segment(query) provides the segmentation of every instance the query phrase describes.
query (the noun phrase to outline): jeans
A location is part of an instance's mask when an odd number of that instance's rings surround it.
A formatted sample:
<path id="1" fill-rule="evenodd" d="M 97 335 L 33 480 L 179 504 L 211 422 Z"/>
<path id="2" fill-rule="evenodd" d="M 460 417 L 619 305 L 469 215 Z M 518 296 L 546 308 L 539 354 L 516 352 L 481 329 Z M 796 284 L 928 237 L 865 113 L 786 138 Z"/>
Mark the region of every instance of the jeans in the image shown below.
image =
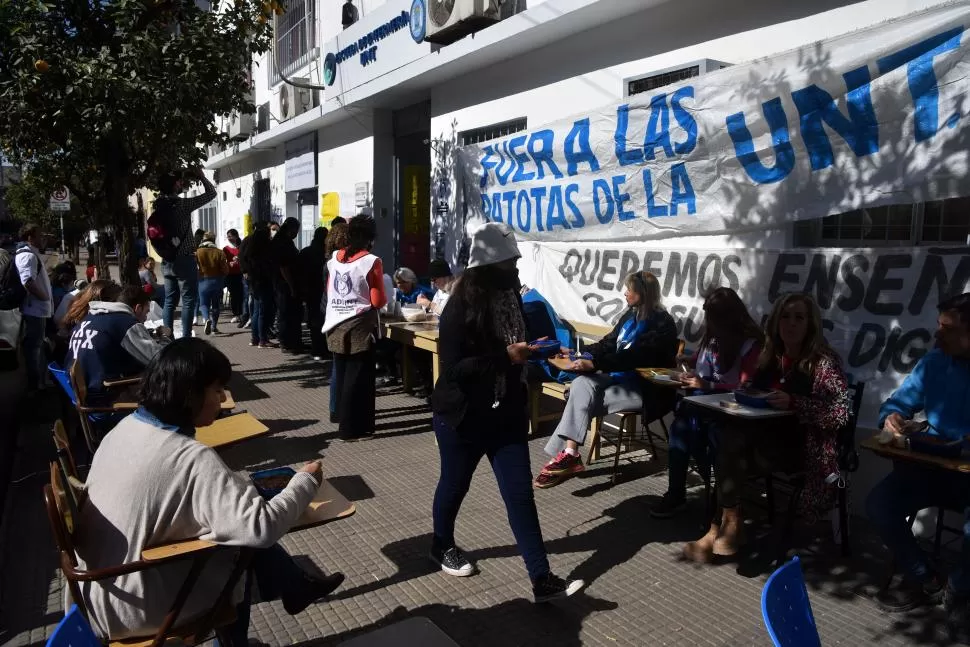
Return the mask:
<path id="1" fill-rule="evenodd" d="M 462 423 L 460 432 L 451 428 L 437 414 L 433 418 L 433 427 L 438 444 L 441 464 L 440 478 L 434 495 L 433 510 L 434 543 L 436 548 L 446 549 L 455 546 L 454 529 L 460 506 L 470 486 L 476 467 L 483 456 L 487 456 L 497 481 L 506 509 L 508 520 L 530 577 L 534 581 L 550 572 L 535 503 L 527 438 L 528 419 L 524 407 L 520 415 L 506 416 L 505 424 L 497 425 L 491 420 L 468 418 Z"/>
<path id="2" fill-rule="evenodd" d="M 223 295 L 223 277 L 204 277 L 199 282 L 199 289 L 200 307 L 203 319 L 211 322 L 213 328 L 217 328 Z"/>
<path id="3" fill-rule="evenodd" d="M 268 548 L 255 550 L 245 583 L 243 599 L 236 608 L 237 615 L 236 622 L 218 632 L 226 639 L 226 646 L 218 639 L 214 642 L 217 647 L 246 647 L 248 643 L 248 628 L 250 621 L 252 598 L 252 585 L 254 577 L 259 587 L 261 599 L 265 601 L 280 599 L 300 590 L 300 585 L 305 581 L 305 574 L 286 551 L 278 543 Z"/>
<path id="4" fill-rule="evenodd" d="M 278 333 L 280 345 L 284 348 L 295 349 L 301 345 L 302 301 L 293 295 L 286 283 L 279 283 L 276 293 L 279 316 L 279 326 Z"/>
<path id="5" fill-rule="evenodd" d="M 178 256 L 171 262 L 163 261 L 162 266 L 165 288 L 165 304 L 163 310 L 163 324 L 172 330 L 175 310 L 181 299 L 181 315 L 182 337 L 191 337 L 193 321 L 196 313 L 198 301 L 198 271 L 196 258 L 192 256 Z"/>
<path id="6" fill-rule="evenodd" d="M 242 308 L 241 317 L 243 320 L 251 318 L 251 293 L 249 281 L 244 279 L 242 282 Z"/>
<path id="7" fill-rule="evenodd" d="M 229 294 L 230 306 L 230 310 L 233 316 L 239 317 L 243 311 L 243 298 L 244 290 L 243 286 L 244 282 L 241 274 L 230 274 L 225 277 L 225 286 Z"/>
<path id="8" fill-rule="evenodd" d="M 251 287 L 253 300 L 251 318 L 251 339 L 253 343 L 269 343 L 269 334 L 275 314 L 275 299 L 272 287 L 257 284 Z"/>
<path id="9" fill-rule="evenodd" d="M 714 421 L 693 415 L 686 411 L 687 406 L 679 404 L 673 421 L 669 429 L 668 458 L 668 493 L 679 501 L 686 497 L 686 482 L 690 458 L 694 457 L 698 469 L 705 479 L 709 478 L 712 460 L 715 450 L 718 427 Z"/>
<path id="10" fill-rule="evenodd" d="M 38 388 L 46 367 L 43 350 L 44 346 L 47 318 L 33 316 L 24 314 L 22 318 L 24 329 L 23 350 L 26 366 L 27 388 L 31 390 Z"/>
<path id="11" fill-rule="evenodd" d="M 933 574 L 926 557 L 905 518 L 925 508 L 940 506 L 953 510 L 964 510 L 965 517 L 960 565 L 950 578 L 950 587 L 959 594 L 970 595 L 970 491 L 967 487 L 967 475 L 926 468 L 897 461 L 891 473 L 872 489 L 866 501 L 866 514 L 876 528 L 883 542 L 890 550 L 904 576 L 920 582 Z"/>

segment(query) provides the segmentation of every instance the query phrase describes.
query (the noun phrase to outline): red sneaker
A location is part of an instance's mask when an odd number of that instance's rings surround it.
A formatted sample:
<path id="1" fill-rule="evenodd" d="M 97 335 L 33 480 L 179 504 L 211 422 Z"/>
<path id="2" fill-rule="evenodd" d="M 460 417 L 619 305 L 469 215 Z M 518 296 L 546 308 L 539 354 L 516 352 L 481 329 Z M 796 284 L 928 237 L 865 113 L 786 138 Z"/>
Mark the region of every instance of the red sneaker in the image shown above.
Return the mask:
<path id="1" fill-rule="evenodd" d="M 564 451 L 560 451 L 557 456 L 543 467 L 542 472 L 552 475 L 558 475 L 568 473 L 574 473 L 582 471 L 584 467 L 580 456 L 575 456 Z"/>

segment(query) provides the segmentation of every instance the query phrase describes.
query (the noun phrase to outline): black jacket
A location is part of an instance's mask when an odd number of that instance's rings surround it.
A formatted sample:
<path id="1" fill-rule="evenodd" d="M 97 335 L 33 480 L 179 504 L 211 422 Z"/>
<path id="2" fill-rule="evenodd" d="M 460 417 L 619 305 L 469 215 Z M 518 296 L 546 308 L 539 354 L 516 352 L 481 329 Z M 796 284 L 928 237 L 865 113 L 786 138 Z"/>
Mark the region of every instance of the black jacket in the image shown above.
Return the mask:
<path id="1" fill-rule="evenodd" d="M 656 310 L 651 315 L 647 331 L 636 339 L 633 346 L 627 350 L 617 351 L 616 344 L 621 328 L 626 321 L 635 316 L 635 310 L 630 308 L 620 319 L 612 331 L 598 342 L 583 348 L 593 356 L 593 363 L 596 370 L 608 373 L 632 370 L 639 368 L 670 368 L 675 366 L 678 343 L 676 325 L 671 315 L 664 310 Z"/>
<path id="2" fill-rule="evenodd" d="M 472 431 L 471 424 L 462 425 L 467 421 L 482 429 L 493 425 L 512 426 L 527 420 L 526 404 L 527 400 L 526 388 L 522 378 L 525 366 L 512 364 L 504 343 L 496 338 L 486 339 L 480 334 L 474 334 L 465 327 L 466 307 L 462 299 L 453 297 L 448 302 L 440 318 L 438 345 L 441 372 L 432 396 L 432 408 L 435 415 L 442 417 L 449 427 L 458 431 Z M 506 381 L 506 393 L 499 407 L 493 409 L 496 379 L 503 375 Z"/>

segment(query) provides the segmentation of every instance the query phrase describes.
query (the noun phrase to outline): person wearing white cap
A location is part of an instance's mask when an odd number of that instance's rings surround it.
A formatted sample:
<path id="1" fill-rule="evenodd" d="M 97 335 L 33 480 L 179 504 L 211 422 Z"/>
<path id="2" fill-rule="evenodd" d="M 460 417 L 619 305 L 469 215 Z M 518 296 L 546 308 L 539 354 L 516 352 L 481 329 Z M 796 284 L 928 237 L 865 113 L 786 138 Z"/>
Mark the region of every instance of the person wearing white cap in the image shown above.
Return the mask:
<path id="1" fill-rule="evenodd" d="M 583 588 L 583 580 L 564 581 L 550 572 L 534 500 L 528 444 L 527 398 L 524 367 L 532 350 L 527 343 L 516 261 L 521 256 L 511 230 L 503 224 L 487 223 L 471 232 L 472 246 L 468 267 L 458 281 L 440 320 L 439 349 L 441 373 L 432 397 L 433 423 L 441 460 L 441 471 L 433 502 L 434 531 L 430 557 L 444 572 L 456 576 L 471 576 L 476 570 L 457 546 L 454 535 L 456 518 L 479 461 L 487 455 L 506 506 L 509 522 L 530 577 L 536 603 L 569 596 Z"/>

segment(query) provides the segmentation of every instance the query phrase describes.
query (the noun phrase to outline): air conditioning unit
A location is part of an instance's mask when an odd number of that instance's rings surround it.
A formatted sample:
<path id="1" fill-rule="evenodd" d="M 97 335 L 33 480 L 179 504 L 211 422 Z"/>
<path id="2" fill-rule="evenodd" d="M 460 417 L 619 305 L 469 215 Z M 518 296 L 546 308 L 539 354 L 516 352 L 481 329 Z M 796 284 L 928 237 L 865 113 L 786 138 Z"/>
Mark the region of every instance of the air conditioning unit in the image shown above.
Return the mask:
<path id="1" fill-rule="evenodd" d="M 247 139 L 255 132 L 255 115 L 249 114 L 234 112 L 228 117 L 228 133 L 231 139 L 237 141 L 242 141 Z"/>
<path id="2" fill-rule="evenodd" d="M 281 85 L 278 97 L 278 118 L 280 122 L 285 121 L 305 112 L 313 106 L 313 90 L 288 84 Z M 298 79 L 294 78 L 293 81 L 302 82 L 308 82 L 308 79 Z"/>
<path id="3" fill-rule="evenodd" d="M 426 41 L 445 45 L 451 43 L 466 35 L 498 22 L 501 17 L 501 0 L 425 0 L 427 13 L 426 22 Z"/>

